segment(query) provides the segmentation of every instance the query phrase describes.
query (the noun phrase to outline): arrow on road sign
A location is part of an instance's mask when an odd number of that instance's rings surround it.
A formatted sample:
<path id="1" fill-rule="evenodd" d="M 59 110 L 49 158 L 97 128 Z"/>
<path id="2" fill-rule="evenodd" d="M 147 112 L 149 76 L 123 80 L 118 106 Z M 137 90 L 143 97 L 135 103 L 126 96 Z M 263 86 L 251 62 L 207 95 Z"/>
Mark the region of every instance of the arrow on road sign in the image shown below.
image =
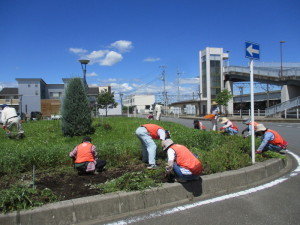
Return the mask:
<path id="1" fill-rule="evenodd" d="M 259 54 L 259 49 L 254 49 L 252 43 L 247 49 L 247 50 L 252 57 L 254 52 L 254 54 Z"/>

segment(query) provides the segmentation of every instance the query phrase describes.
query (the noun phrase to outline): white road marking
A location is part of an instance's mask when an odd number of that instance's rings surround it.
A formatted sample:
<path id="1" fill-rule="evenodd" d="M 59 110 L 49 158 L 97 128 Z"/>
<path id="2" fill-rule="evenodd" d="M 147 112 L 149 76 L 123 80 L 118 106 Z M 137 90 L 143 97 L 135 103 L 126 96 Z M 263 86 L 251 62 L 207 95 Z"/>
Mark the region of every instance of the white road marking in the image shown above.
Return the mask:
<path id="1" fill-rule="evenodd" d="M 148 215 L 129 218 L 124 220 L 120 220 L 115 222 L 109 223 L 106 225 L 122 225 L 129 224 L 145 220 L 162 216 L 167 215 L 186 210 L 200 206 L 209 204 L 221 201 L 228 199 L 246 195 L 269 188 L 270 188 L 283 182 L 294 176 L 298 175 L 300 171 L 300 157 L 297 155 L 288 150 L 287 149 L 287 153 L 291 154 L 296 160 L 298 164 L 298 165 L 295 170 L 294 170 L 290 173 L 282 177 L 268 183 L 252 188 L 242 191 L 225 195 L 206 200 L 202 201 L 199 201 L 194 203 L 176 207 L 166 210 L 155 212 Z"/>

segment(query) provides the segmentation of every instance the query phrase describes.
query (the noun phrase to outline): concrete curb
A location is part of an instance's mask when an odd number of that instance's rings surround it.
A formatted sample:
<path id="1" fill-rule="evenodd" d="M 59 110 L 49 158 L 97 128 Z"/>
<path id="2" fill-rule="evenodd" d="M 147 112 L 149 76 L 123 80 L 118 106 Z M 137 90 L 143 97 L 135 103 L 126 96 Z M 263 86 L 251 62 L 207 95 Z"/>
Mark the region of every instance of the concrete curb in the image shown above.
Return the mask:
<path id="1" fill-rule="evenodd" d="M 0 215 L 0 225 L 6 225 L 26 224 L 31 225 L 49 224 L 62 225 L 67 224 L 92 223 L 92 221 L 104 221 L 126 215 L 130 215 L 147 210 L 157 210 L 167 206 L 185 203 L 194 200 L 206 199 L 210 197 L 233 192 L 255 186 L 277 178 L 292 170 L 292 159 L 289 155 L 287 160 L 277 159 L 271 159 L 242 169 L 203 176 L 199 181 L 190 182 L 181 184 L 177 183 L 166 183 L 162 187 L 149 189 L 142 192 L 120 192 L 102 195 L 93 196 L 54 203 L 30 210 L 21 211 Z"/>

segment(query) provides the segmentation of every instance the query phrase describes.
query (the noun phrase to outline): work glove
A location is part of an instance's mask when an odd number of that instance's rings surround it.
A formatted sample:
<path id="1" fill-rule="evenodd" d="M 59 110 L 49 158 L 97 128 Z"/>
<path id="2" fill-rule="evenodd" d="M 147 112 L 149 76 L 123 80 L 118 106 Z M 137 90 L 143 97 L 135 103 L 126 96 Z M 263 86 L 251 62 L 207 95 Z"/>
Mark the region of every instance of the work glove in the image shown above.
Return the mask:
<path id="1" fill-rule="evenodd" d="M 4 125 L 1 127 L 4 129 L 6 129 L 6 126 Z"/>

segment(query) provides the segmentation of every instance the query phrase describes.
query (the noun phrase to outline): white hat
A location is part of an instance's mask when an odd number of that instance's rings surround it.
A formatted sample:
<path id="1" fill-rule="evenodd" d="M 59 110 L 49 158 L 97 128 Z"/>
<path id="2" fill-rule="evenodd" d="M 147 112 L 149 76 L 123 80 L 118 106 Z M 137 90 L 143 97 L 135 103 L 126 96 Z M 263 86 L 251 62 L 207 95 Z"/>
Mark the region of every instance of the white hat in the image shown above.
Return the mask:
<path id="1" fill-rule="evenodd" d="M 246 118 L 243 120 L 243 124 L 248 124 L 252 121 L 251 120 L 250 118 Z"/>
<path id="2" fill-rule="evenodd" d="M 255 132 L 264 131 L 267 129 L 263 124 L 258 124 L 256 127 L 256 128 Z"/>
<path id="3" fill-rule="evenodd" d="M 163 140 L 162 143 L 163 151 L 164 151 L 173 144 L 175 143 L 170 139 L 165 139 L 167 140 Z"/>
<path id="4" fill-rule="evenodd" d="M 217 103 L 218 102 L 214 101 L 210 104 L 215 105 L 217 105 Z"/>
<path id="5" fill-rule="evenodd" d="M 225 117 L 221 118 L 221 119 L 220 123 L 222 124 L 226 124 L 224 123 L 228 122 L 229 119 Z"/>

